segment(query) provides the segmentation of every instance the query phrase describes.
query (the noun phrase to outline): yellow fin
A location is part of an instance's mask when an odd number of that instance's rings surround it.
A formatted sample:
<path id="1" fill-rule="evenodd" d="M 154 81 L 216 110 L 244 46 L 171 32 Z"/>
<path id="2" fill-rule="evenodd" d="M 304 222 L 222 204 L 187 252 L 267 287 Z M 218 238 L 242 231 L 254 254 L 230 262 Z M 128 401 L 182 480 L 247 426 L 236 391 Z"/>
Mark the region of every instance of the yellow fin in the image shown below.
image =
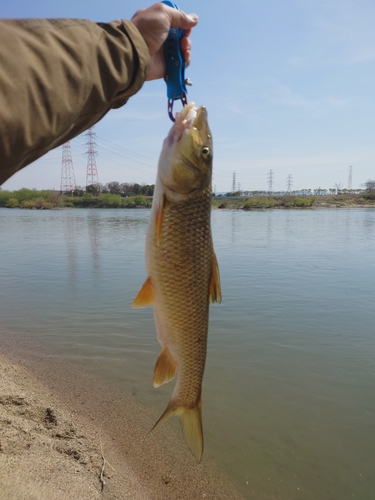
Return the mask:
<path id="1" fill-rule="evenodd" d="M 155 366 L 154 372 L 154 376 L 153 381 L 154 387 L 158 387 L 163 384 L 168 382 L 173 379 L 176 373 L 177 367 L 167 347 L 164 346 L 159 356 Z"/>
<path id="2" fill-rule="evenodd" d="M 160 424 L 166 421 L 172 416 L 177 415 L 180 417 L 183 432 L 185 440 L 189 448 L 195 457 L 198 463 L 201 461 L 203 450 L 203 439 L 202 416 L 202 403 L 201 396 L 197 404 L 194 408 L 178 407 L 173 400 L 170 401 L 168 407 L 154 426 L 152 430 L 156 428 Z"/>
<path id="3" fill-rule="evenodd" d="M 155 215 L 156 238 L 156 243 L 158 247 L 160 243 L 160 242 L 162 226 L 164 218 L 164 210 L 166 202 L 166 198 L 165 194 L 163 194 L 160 208 L 157 211 Z"/>
<path id="4" fill-rule="evenodd" d="M 153 290 L 152 287 L 151 279 L 152 278 L 148 277 L 140 290 L 134 300 L 131 307 L 134 308 L 141 308 L 149 306 L 153 304 L 154 300 Z"/>
<path id="5" fill-rule="evenodd" d="M 213 253 L 212 267 L 211 274 L 209 289 L 209 298 L 211 303 L 216 302 L 220 303 L 222 299 L 221 293 L 220 278 L 219 270 L 218 265 L 217 259 L 215 253 Z"/>

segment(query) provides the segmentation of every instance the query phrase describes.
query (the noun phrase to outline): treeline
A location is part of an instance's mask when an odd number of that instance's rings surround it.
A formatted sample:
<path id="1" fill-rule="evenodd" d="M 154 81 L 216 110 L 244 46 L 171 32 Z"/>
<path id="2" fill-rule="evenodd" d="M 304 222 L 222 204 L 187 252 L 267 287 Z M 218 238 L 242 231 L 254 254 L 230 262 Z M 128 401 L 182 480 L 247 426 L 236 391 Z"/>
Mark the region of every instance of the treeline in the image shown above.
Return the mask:
<path id="1" fill-rule="evenodd" d="M 117 181 L 113 181 L 106 184 L 100 184 L 88 186 L 85 188 L 77 187 L 75 191 L 73 192 L 73 196 L 84 196 L 84 194 L 88 192 L 97 196 L 100 194 L 112 194 L 119 195 L 122 197 L 133 197 L 138 195 L 149 196 L 153 197 L 155 185 L 141 185 L 137 183 L 132 184 L 130 183 L 120 183 Z"/>
<path id="2" fill-rule="evenodd" d="M 151 207 L 152 202 L 152 198 L 139 194 L 132 196 L 123 196 L 119 194 L 112 194 L 108 192 L 96 195 L 91 192 L 81 192 L 68 194 L 64 194 L 49 190 L 32 190 L 24 188 L 14 191 L 0 190 L 0 207 L 14 208 L 35 209 L 70 208 L 76 207 L 79 208 L 124 208 Z"/>

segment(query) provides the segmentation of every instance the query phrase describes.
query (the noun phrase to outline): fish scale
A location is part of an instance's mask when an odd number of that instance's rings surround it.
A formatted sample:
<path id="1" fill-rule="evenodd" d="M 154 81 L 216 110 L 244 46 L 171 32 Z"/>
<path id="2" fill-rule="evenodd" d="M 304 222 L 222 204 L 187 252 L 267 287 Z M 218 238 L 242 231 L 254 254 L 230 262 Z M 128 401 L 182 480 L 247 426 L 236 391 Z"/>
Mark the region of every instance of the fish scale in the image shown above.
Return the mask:
<path id="1" fill-rule="evenodd" d="M 165 326 L 169 332 L 171 351 L 179 361 L 178 366 L 178 376 L 176 400 L 189 407 L 196 404 L 201 395 L 201 383 L 205 364 L 208 326 L 209 284 L 211 272 L 213 250 L 210 223 L 211 201 L 211 189 L 207 188 L 197 196 L 175 204 L 169 202 L 166 206 L 159 247 L 157 246 L 155 233 L 151 247 L 150 264 L 151 276 L 155 284 L 154 296 L 163 297 L 161 307 L 165 308 Z M 185 373 L 190 375 L 184 378 Z"/>

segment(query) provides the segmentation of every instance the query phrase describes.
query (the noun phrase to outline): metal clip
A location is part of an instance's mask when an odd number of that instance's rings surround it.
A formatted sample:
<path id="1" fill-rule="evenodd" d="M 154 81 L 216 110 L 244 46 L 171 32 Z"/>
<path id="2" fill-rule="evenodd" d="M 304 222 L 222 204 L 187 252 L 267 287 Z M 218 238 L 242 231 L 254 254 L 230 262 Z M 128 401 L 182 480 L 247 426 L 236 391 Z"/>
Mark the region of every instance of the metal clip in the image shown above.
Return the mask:
<path id="1" fill-rule="evenodd" d="M 166 64 L 166 72 L 164 78 L 167 86 L 168 108 L 168 114 L 173 123 L 175 120 L 173 113 L 173 107 L 174 101 L 180 99 L 184 107 L 187 103 L 187 92 L 186 85 L 193 85 L 189 79 L 185 79 L 185 70 L 186 64 L 181 52 L 180 45 L 181 40 L 184 35 L 184 30 L 179 28 L 171 28 L 167 39 L 164 44 L 164 56 Z M 165 0 L 162 3 L 179 10 L 179 7 L 171 1 Z"/>

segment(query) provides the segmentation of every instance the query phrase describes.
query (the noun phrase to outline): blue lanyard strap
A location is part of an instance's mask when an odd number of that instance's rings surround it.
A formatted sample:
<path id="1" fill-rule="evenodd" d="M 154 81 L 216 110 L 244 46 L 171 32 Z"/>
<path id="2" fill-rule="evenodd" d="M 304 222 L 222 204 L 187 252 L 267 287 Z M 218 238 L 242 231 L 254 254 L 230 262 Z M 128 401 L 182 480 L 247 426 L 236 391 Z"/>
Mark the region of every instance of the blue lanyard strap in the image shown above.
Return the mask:
<path id="1" fill-rule="evenodd" d="M 172 27 L 169 32 L 167 39 L 164 44 L 164 56 L 166 64 L 166 70 L 164 78 L 167 86 L 168 108 L 168 114 L 171 120 L 175 121 L 173 114 L 173 107 L 174 101 L 180 99 L 184 107 L 187 103 L 187 92 L 186 85 L 191 85 L 191 82 L 187 79 L 185 79 L 185 70 L 186 64 L 181 52 L 180 45 L 181 40 L 184 35 L 184 30 L 179 28 L 174 28 Z M 180 9 L 177 5 L 170 1 L 164 0 L 163 3 L 173 8 Z"/>

